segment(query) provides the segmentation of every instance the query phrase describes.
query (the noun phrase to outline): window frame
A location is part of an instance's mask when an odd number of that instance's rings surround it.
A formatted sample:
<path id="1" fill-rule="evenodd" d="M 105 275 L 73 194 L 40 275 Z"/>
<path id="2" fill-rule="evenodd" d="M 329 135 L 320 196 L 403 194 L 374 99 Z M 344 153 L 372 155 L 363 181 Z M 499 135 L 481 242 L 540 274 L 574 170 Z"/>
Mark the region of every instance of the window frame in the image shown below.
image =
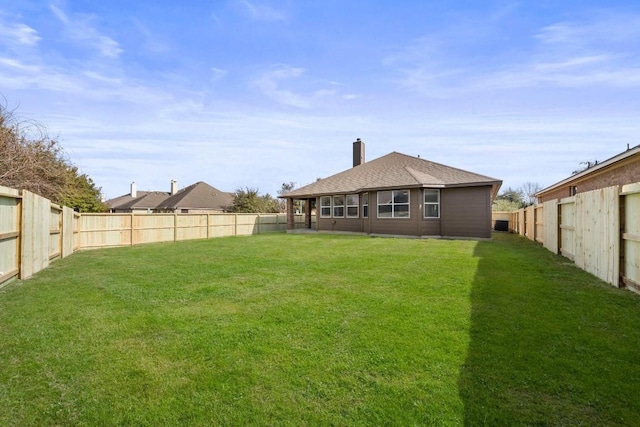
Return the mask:
<path id="1" fill-rule="evenodd" d="M 345 205 L 346 217 L 349 218 L 359 218 L 359 207 L 360 199 L 358 194 L 347 194 L 345 197 Z M 355 215 L 351 215 L 350 212 L 350 208 L 355 208 Z M 351 205 L 349 199 L 355 197 L 355 204 L 351 203 Z"/>
<path id="2" fill-rule="evenodd" d="M 345 216 L 345 195 L 333 195 L 332 198 L 332 217 L 335 218 L 344 218 Z M 336 199 L 338 199 L 341 198 L 342 200 L 342 204 L 338 204 L 336 203 Z M 336 214 L 337 210 L 338 209 L 342 209 L 342 215 L 340 215 Z"/>
<path id="3" fill-rule="evenodd" d="M 362 194 L 362 217 L 364 218 L 368 218 L 369 198 L 369 193 L 367 192 Z"/>
<path id="4" fill-rule="evenodd" d="M 331 218 L 332 210 L 332 196 L 320 196 L 320 218 Z M 328 209 L 328 215 L 324 215 L 323 212 L 324 209 Z M 328 205 L 323 204 L 323 201 L 325 201 L 325 199 L 328 199 L 329 203 Z"/>
<path id="5" fill-rule="evenodd" d="M 423 215 L 424 219 L 441 219 L 441 193 L 440 189 L 435 189 L 429 188 L 423 190 Z M 436 206 L 437 212 L 437 216 L 428 216 L 427 213 L 428 213 L 427 206 Z M 434 191 L 437 197 L 437 202 L 427 202 L 427 194 L 432 193 L 433 195 Z"/>
<path id="6" fill-rule="evenodd" d="M 403 189 L 401 190 L 389 190 L 377 191 L 377 219 L 410 219 L 411 199 L 411 189 Z M 380 216 L 380 206 L 391 206 L 391 216 Z M 407 203 L 398 203 L 396 202 L 396 193 L 407 193 Z M 391 193 L 391 197 L 389 202 L 384 204 L 380 204 L 380 195 L 384 193 Z M 401 216 L 396 214 L 396 206 L 405 206 L 405 204 L 407 208 L 405 216 Z"/>

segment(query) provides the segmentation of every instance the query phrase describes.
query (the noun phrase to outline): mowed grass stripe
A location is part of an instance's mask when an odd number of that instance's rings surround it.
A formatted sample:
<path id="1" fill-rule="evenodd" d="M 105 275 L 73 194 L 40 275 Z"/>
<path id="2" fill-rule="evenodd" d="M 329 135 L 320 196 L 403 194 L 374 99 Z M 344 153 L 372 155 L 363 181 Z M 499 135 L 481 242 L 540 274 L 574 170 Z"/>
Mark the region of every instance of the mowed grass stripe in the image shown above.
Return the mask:
<path id="1" fill-rule="evenodd" d="M 0 424 L 181 425 L 373 425 L 578 424 L 596 420 L 603 424 L 632 425 L 631 417 L 638 414 L 637 404 L 603 391 L 595 370 L 606 367 L 616 381 L 640 373 L 630 356 L 640 334 L 622 320 L 640 314 L 639 297 L 607 286 L 533 244 L 513 236 L 499 236 L 491 242 L 385 239 L 345 236 L 277 234 L 142 246 L 83 252 L 56 263 L 32 279 L 12 285 L 0 293 L 0 387 Z M 608 354 L 599 353 L 584 370 L 584 355 L 610 345 L 615 344 Z M 603 321 L 613 338 L 590 337 Z M 576 308 L 580 319 L 566 327 Z M 630 394 L 634 386 L 614 384 Z M 627 366 L 609 366 L 623 358 Z"/>

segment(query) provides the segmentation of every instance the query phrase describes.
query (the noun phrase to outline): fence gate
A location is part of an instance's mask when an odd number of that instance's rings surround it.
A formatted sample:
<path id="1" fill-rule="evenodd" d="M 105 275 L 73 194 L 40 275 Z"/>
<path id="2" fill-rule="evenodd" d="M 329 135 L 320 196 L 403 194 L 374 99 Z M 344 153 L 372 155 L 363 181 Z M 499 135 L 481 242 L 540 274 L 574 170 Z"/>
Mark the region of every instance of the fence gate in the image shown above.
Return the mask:
<path id="1" fill-rule="evenodd" d="M 619 285 L 620 218 L 620 211 L 619 190 L 617 186 L 587 192 L 576 195 L 576 241 L 575 262 L 577 266 L 606 282 L 615 286 Z"/>

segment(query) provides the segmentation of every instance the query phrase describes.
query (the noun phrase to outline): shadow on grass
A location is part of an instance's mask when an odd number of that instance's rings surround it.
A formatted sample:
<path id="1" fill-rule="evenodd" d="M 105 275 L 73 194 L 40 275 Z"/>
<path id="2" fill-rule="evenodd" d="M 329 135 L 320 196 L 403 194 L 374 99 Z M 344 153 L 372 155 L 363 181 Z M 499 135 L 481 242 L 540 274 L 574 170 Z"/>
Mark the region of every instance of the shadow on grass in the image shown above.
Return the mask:
<path id="1" fill-rule="evenodd" d="M 637 321 L 640 317 L 640 297 L 627 291 L 615 289 L 571 265 L 570 261 L 547 251 L 536 244 L 518 236 L 496 235 L 493 241 L 478 243 L 474 254 L 480 258 L 471 294 L 472 307 L 469 351 L 459 377 L 459 392 L 465 406 L 465 425 L 636 425 L 640 417 L 640 404 L 638 400 L 640 369 L 638 354 L 640 347 L 640 335 Z"/>

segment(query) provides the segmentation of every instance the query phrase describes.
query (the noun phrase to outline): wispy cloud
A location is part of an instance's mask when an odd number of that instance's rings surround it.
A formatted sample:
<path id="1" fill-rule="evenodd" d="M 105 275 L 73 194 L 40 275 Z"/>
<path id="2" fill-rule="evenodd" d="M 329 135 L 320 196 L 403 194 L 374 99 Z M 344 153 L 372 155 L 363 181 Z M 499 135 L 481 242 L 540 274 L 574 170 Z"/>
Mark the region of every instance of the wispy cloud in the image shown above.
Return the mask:
<path id="1" fill-rule="evenodd" d="M 0 66 L 4 66 L 21 72 L 34 73 L 38 72 L 41 69 L 37 66 L 24 64 L 18 60 L 12 58 L 0 57 Z"/>
<path id="2" fill-rule="evenodd" d="M 342 84 L 331 81 L 306 76 L 307 72 L 304 68 L 282 65 L 263 73 L 252 82 L 263 94 L 283 105 L 307 109 L 325 106 L 340 101 L 349 101 L 360 97 L 355 94 L 343 94 L 340 90 Z M 296 90 L 292 88 L 304 87 L 305 90 Z"/>
<path id="3" fill-rule="evenodd" d="M 228 73 L 228 71 L 220 68 L 212 67 L 211 68 L 212 75 L 211 79 L 212 81 L 216 81 L 224 78 Z"/>
<path id="4" fill-rule="evenodd" d="M 117 58 L 123 51 L 117 41 L 101 33 L 94 25 L 95 17 L 91 15 L 75 15 L 71 16 L 55 5 L 49 5 L 50 9 L 54 15 L 65 27 L 65 34 L 71 41 L 95 50 L 101 55 L 108 58 Z"/>
<path id="5" fill-rule="evenodd" d="M 487 53 L 487 57 L 482 58 L 483 68 L 476 67 L 474 60 L 462 65 L 450 61 L 450 52 L 465 48 L 459 39 L 455 46 L 436 33 L 415 40 L 409 45 L 383 59 L 383 64 L 394 69 L 400 77 L 396 82 L 404 87 L 430 97 L 445 98 L 487 90 L 550 87 L 582 87 L 589 86 L 640 87 L 640 61 L 635 53 L 640 40 L 640 15 L 618 14 L 598 14 L 582 21 L 558 22 L 541 28 L 530 37 L 536 42 L 528 51 L 522 51 L 513 62 L 495 61 L 493 66 L 489 59 L 494 53 Z"/>
<path id="6" fill-rule="evenodd" d="M 37 44 L 41 39 L 37 31 L 29 26 L 22 23 L 17 23 L 17 24 L 5 22 L 0 22 L 0 38 L 5 44 L 14 45 L 19 45 L 32 46 Z"/>
<path id="7" fill-rule="evenodd" d="M 282 21 L 286 20 L 286 16 L 283 12 L 268 6 L 245 0 L 240 0 L 238 3 L 242 5 L 244 9 L 249 15 L 252 19 L 260 21 Z"/>
<path id="8" fill-rule="evenodd" d="M 297 94 L 290 90 L 281 88 L 279 83 L 300 77 L 306 71 L 302 68 L 288 66 L 267 72 L 260 76 L 254 83 L 263 93 L 280 103 L 291 106 L 305 108 L 310 107 L 310 102 L 301 95 Z"/>

